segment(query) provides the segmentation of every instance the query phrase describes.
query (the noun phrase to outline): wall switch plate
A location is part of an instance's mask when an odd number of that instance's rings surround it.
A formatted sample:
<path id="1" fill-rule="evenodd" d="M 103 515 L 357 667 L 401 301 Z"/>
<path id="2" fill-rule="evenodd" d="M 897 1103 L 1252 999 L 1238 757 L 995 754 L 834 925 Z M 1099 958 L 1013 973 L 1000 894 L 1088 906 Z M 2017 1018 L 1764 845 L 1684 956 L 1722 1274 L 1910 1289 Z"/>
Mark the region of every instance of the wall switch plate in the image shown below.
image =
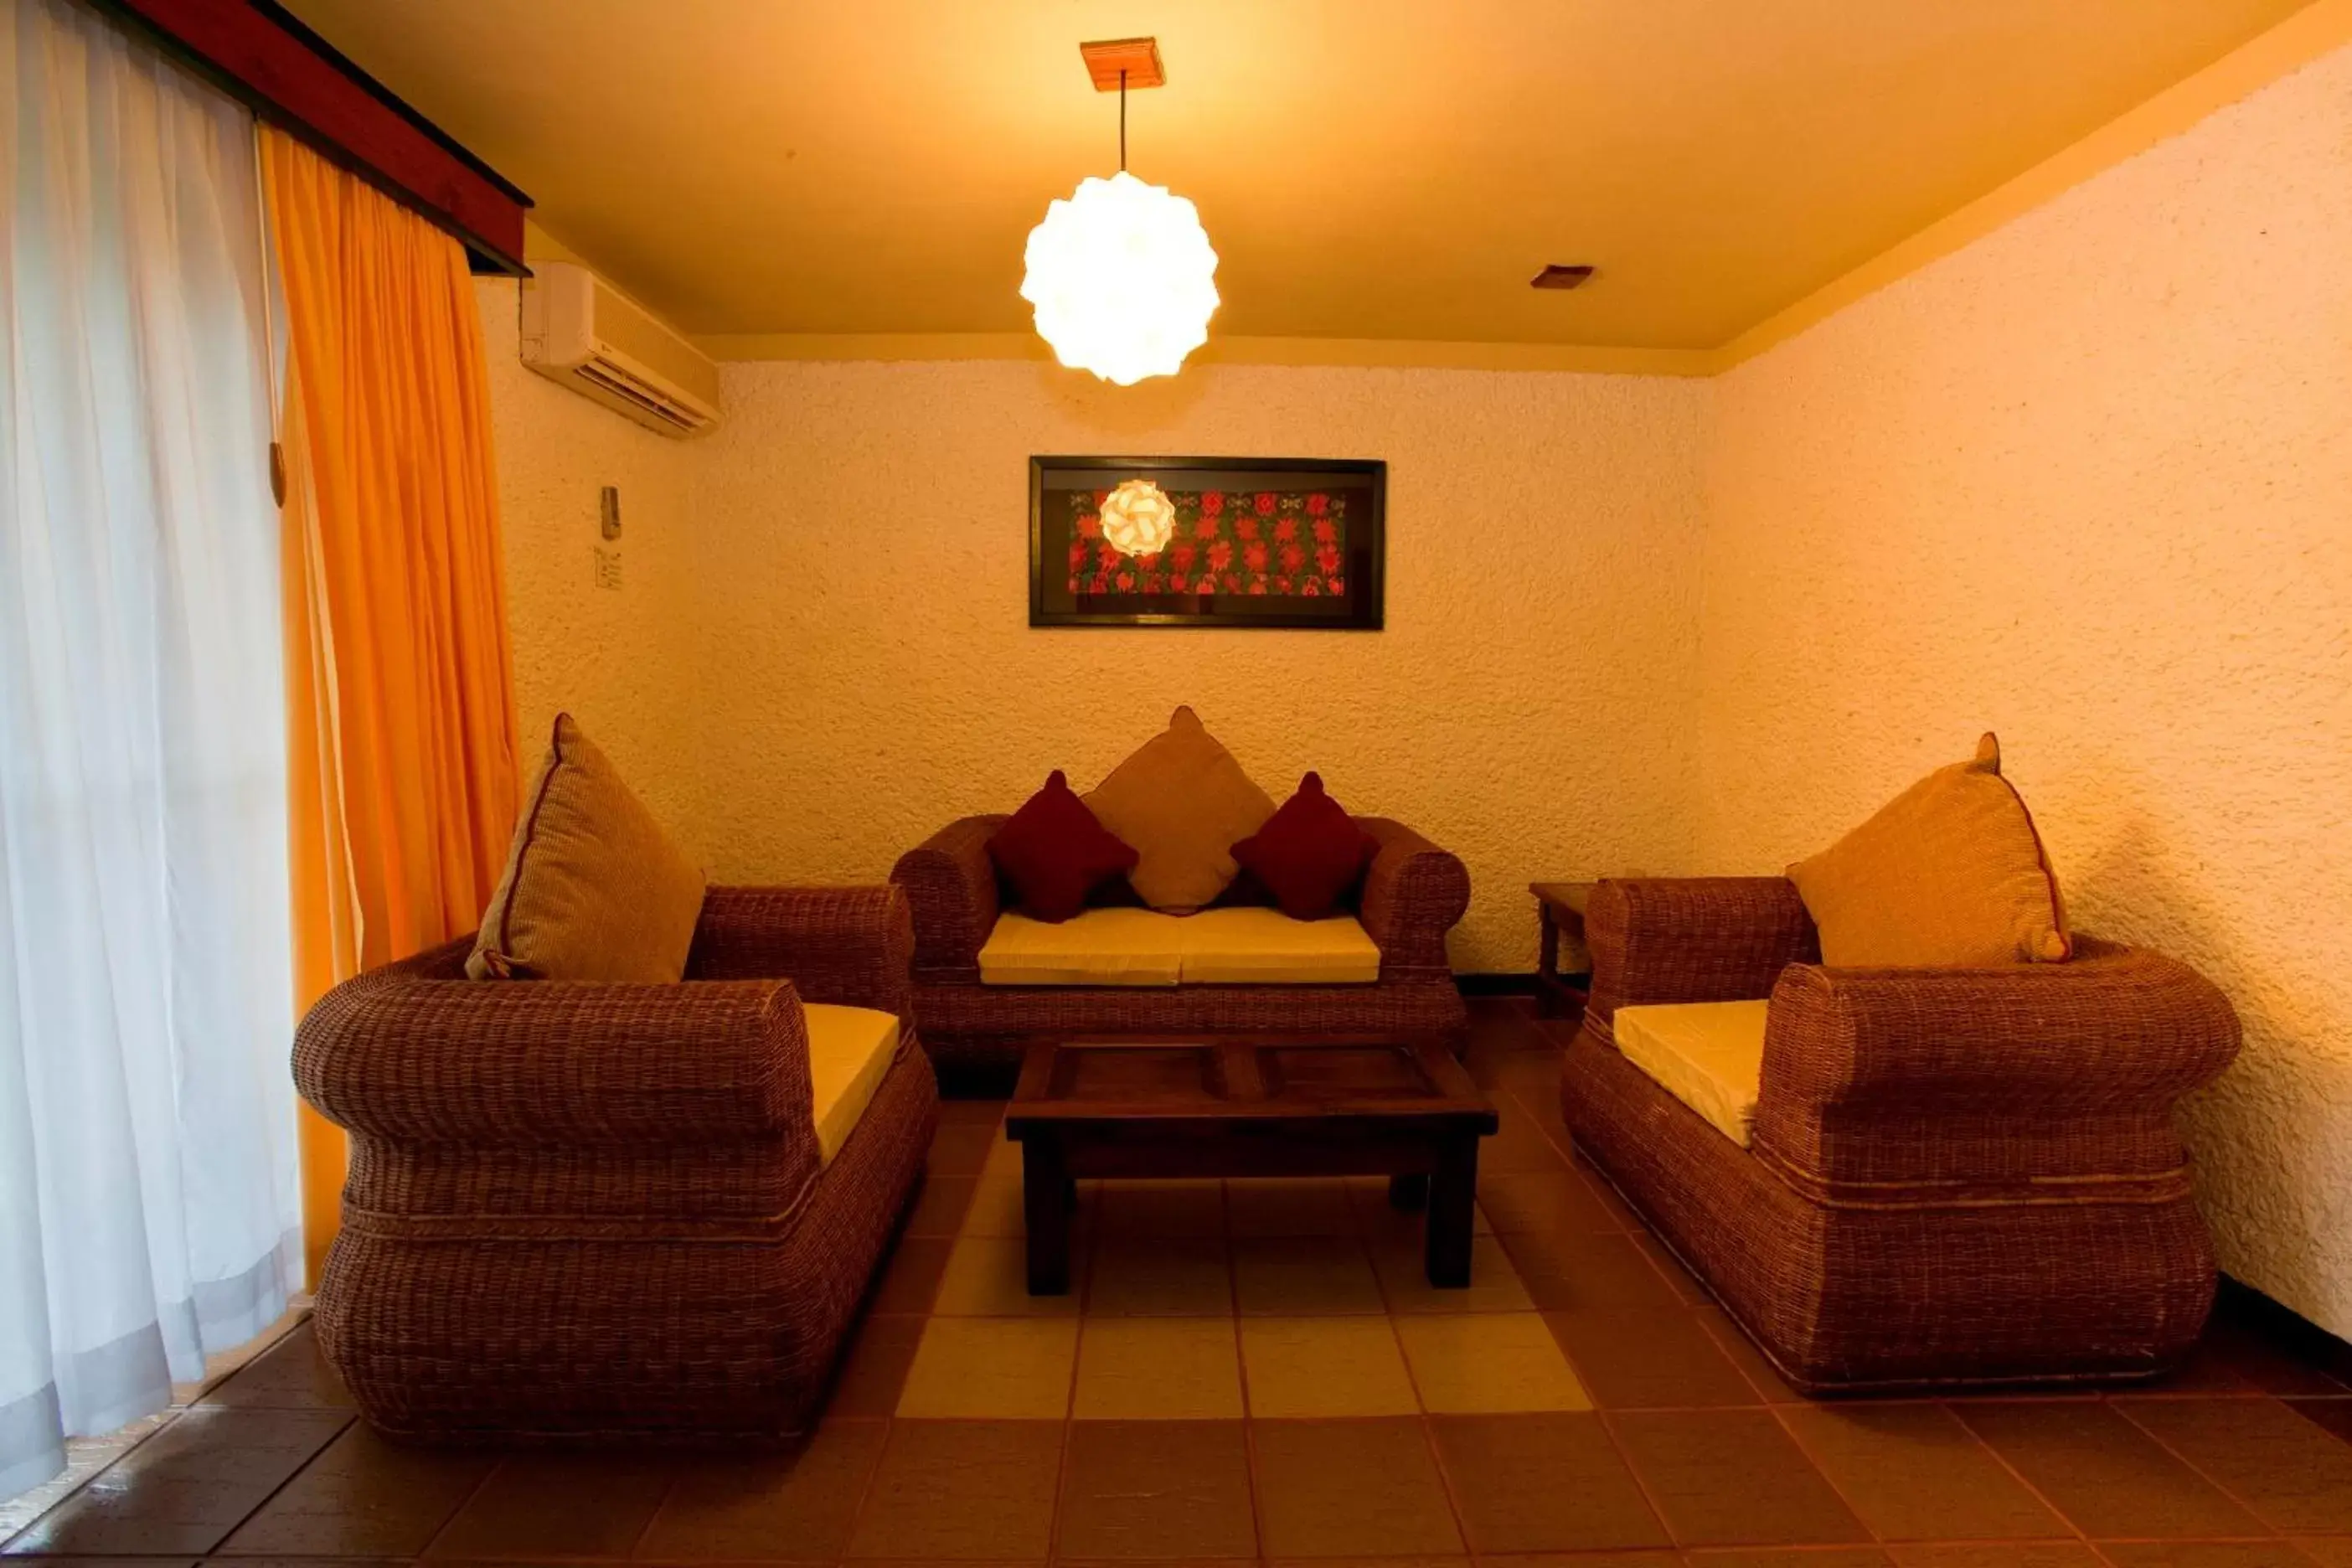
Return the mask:
<path id="1" fill-rule="evenodd" d="M 618 592 L 622 587 L 622 561 L 619 550 L 597 546 L 593 552 L 594 558 L 593 579 L 596 588 Z"/>
<path id="2" fill-rule="evenodd" d="M 617 487 L 609 485 L 602 488 L 600 498 L 600 522 L 602 537 L 606 541 L 615 541 L 621 537 L 622 528 L 619 496 Z"/>

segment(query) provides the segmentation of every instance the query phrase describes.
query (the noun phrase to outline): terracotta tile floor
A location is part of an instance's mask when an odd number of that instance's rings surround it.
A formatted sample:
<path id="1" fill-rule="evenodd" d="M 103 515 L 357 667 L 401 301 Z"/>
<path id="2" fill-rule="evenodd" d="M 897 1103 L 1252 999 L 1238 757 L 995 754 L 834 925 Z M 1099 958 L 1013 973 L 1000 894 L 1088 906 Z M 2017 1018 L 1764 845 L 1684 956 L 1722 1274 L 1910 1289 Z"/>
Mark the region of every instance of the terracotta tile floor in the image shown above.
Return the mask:
<path id="1" fill-rule="evenodd" d="M 393 1447 L 357 1425 L 304 1328 L 203 1396 L 6 1542 L 6 1553 L 143 1564 L 636 1562 L 1345 1563 L 1753 1568 L 2352 1568 L 2352 1388 L 2226 1323 L 2167 1385 L 2113 1395 L 1808 1403 L 1790 1394 L 1705 1293 L 1567 1149 L 1551 1037 L 1511 1004 L 1483 1005 L 1471 1063 L 1506 1121 L 1486 1159 L 1472 1289 L 1431 1291 L 1418 1272 L 1418 1218 L 1390 1211 L 1381 1182 L 1129 1184 L 1082 1192 L 1074 1294 L 1041 1302 L 1022 1289 L 1018 1168 L 985 1100 L 949 1105 L 929 1181 L 845 1358 L 822 1426 L 796 1452 L 669 1456 L 437 1453 Z"/>

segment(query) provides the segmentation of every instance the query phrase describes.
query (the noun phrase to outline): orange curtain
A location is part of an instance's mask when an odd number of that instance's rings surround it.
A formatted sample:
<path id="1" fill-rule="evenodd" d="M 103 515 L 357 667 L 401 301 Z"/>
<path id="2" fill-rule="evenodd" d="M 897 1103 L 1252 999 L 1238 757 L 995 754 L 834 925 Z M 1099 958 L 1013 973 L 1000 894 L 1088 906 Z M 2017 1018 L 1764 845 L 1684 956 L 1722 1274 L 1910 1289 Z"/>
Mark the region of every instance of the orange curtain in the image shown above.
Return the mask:
<path id="1" fill-rule="evenodd" d="M 474 929 L 501 870 L 519 802 L 512 682 L 483 343 L 466 255 L 455 239 L 278 131 L 262 128 L 262 162 L 287 321 L 283 568 L 297 1003 L 302 1011 L 338 981 Z M 313 1284 L 338 1223 L 346 1154 L 341 1131 L 304 1109 L 301 1131 L 306 1239 Z"/>

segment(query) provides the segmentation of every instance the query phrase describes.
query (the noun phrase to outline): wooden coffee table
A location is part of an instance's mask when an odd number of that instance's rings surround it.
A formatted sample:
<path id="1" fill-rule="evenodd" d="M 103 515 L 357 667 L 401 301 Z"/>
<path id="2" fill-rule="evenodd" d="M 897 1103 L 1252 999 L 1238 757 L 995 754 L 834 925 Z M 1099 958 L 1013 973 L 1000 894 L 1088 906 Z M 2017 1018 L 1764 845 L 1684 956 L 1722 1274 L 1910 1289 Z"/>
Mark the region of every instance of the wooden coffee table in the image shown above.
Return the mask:
<path id="1" fill-rule="evenodd" d="M 1033 1295 L 1068 1290 L 1070 1215 L 1077 1179 L 1390 1175 L 1391 1203 L 1427 1206 L 1425 1268 L 1432 1285 L 1458 1288 L 1469 1284 L 1478 1142 L 1498 1129 L 1493 1108 L 1443 1042 L 1391 1037 L 1253 1037 L 1039 1040 L 1030 1045 L 1005 1121 L 1007 1136 L 1023 1145 L 1028 1287 Z"/>

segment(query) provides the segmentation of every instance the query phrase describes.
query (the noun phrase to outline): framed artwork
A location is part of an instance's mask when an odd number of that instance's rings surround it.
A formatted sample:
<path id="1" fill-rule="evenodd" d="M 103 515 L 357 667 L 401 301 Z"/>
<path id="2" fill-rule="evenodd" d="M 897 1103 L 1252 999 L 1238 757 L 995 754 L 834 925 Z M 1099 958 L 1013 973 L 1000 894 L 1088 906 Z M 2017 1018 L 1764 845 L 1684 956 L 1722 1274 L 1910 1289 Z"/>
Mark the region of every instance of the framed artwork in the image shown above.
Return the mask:
<path id="1" fill-rule="evenodd" d="M 1382 626 L 1386 465 L 1381 461 L 1201 458 L 1032 457 L 1030 467 L 1030 624 L 1034 626 L 1202 626 L 1378 630 Z"/>

